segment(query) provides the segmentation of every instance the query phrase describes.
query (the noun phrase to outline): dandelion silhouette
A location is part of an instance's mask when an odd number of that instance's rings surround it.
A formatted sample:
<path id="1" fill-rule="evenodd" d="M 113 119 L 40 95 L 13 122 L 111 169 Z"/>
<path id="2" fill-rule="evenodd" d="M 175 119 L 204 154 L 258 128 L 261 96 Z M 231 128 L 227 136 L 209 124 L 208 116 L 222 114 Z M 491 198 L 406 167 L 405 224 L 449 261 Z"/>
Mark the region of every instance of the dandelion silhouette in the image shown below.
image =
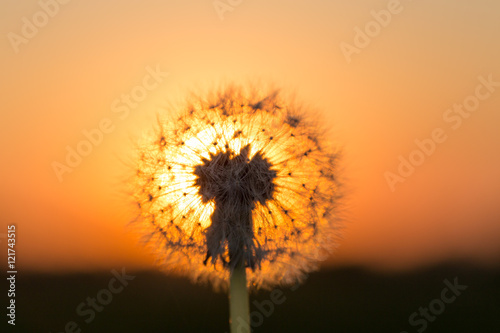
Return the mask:
<path id="1" fill-rule="evenodd" d="M 233 326 L 236 316 L 241 316 L 248 324 L 248 301 L 247 288 L 270 287 L 276 284 L 291 284 L 302 280 L 307 272 L 315 269 L 335 243 L 338 218 L 335 209 L 340 193 L 336 173 L 338 153 L 315 124 L 307 119 L 301 110 L 285 102 L 276 91 L 265 94 L 247 91 L 237 87 L 230 87 L 215 94 L 206 100 L 199 98 L 189 103 L 174 121 L 159 120 L 157 130 L 139 145 L 135 173 L 130 182 L 139 211 L 138 222 L 146 236 L 146 240 L 157 253 L 160 266 L 166 271 L 189 276 L 195 281 L 210 280 L 216 287 L 230 285 L 231 314 Z"/>

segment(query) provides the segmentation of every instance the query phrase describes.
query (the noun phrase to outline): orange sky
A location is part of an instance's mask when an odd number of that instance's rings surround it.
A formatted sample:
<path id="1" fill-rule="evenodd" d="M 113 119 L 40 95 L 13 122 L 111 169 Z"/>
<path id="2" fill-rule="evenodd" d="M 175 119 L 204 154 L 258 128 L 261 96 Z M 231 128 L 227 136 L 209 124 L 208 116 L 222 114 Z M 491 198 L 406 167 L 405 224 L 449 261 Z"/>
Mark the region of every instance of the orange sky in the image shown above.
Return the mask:
<path id="1" fill-rule="evenodd" d="M 297 93 L 298 99 L 323 112 L 332 129 L 332 139 L 344 148 L 343 170 L 348 193 L 344 206 L 346 221 L 343 239 L 331 262 L 337 264 L 361 264 L 377 269 L 414 267 L 449 259 L 463 259 L 482 264 L 500 263 L 500 154 L 500 86 L 481 87 L 480 93 L 490 92 L 456 129 L 443 116 L 456 104 L 473 101 L 481 77 L 500 83 L 500 3 L 489 1 L 401 1 L 399 7 L 388 1 L 311 1 L 300 3 L 288 1 L 244 1 L 219 16 L 211 1 L 76 1 L 50 8 L 53 17 L 41 14 L 38 1 L 2 2 L 0 13 L 3 38 L 0 45 L 2 105 L 0 125 L 1 167 L 1 234 L 5 234 L 9 224 L 18 224 L 18 260 L 26 270 L 76 270 L 115 267 L 150 267 L 152 259 L 137 243 L 137 236 L 124 228 L 130 215 L 116 208 L 116 158 L 130 149 L 129 136 L 151 129 L 157 110 L 181 100 L 191 90 L 202 90 L 221 82 L 267 81 Z M 67 145 L 74 148 L 84 137 L 81 131 L 96 128 L 106 118 L 114 128 L 60 183 L 51 165 L 55 161 L 64 163 Z M 389 188 L 385 172 L 397 173 L 400 154 L 407 159 L 416 148 L 415 140 L 427 140 L 436 128 L 441 128 L 446 138 L 404 182 Z M 113 110 L 113 102 L 142 84 L 144 76 L 156 68 L 169 73 L 123 120 Z M 26 20 L 39 22 L 38 31 L 19 43 Z M 372 37 L 356 37 L 355 27 L 377 29 L 368 32 Z M 375 21 L 374 10 L 384 20 L 385 27 Z M 346 44 L 358 51 L 346 56 Z"/>

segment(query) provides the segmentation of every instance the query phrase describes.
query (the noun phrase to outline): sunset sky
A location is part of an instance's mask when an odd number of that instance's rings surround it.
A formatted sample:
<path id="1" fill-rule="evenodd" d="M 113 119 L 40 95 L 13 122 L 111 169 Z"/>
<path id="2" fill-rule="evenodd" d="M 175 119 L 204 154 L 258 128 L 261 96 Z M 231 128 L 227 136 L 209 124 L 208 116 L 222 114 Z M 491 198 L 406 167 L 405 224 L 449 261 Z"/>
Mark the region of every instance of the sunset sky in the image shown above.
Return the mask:
<path id="1" fill-rule="evenodd" d="M 122 158 L 132 149 L 130 138 L 152 129 L 158 112 L 168 112 L 192 92 L 205 91 L 227 82 L 271 84 L 293 94 L 305 105 L 322 114 L 331 131 L 331 139 L 343 149 L 342 173 L 346 194 L 342 207 L 344 229 L 338 247 L 328 263 L 334 265 L 361 265 L 378 270 L 407 269 L 449 260 L 462 260 L 481 265 L 499 265 L 500 254 L 500 2 L 491 0 L 347 1 L 202 1 L 74 0 L 62 5 L 54 0 L 28 1 L 4 0 L 0 6 L 1 48 L 0 54 L 2 103 L 0 123 L 1 171 L 1 244 L 6 244 L 7 225 L 17 224 L 17 261 L 23 270 L 62 271 L 105 269 L 117 267 L 153 268 L 153 257 L 137 243 L 139 236 L 126 226 L 132 216 L 116 202 L 123 197 L 118 188 Z M 67 146 L 74 150 L 88 131 L 101 127 L 108 131 L 72 169 L 58 177 L 53 167 L 55 162 L 67 165 Z M 145 94 L 138 103 L 121 100 L 132 92 Z"/>

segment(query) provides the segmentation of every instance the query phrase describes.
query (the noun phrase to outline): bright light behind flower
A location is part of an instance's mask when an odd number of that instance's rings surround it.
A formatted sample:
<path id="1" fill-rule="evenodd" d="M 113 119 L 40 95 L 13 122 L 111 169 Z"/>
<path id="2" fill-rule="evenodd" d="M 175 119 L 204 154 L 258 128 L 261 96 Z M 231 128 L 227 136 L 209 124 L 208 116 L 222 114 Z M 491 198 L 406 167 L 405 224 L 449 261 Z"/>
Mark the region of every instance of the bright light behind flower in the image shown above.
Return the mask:
<path id="1" fill-rule="evenodd" d="M 334 210 L 340 196 L 335 173 L 338 155 L 315 125 L 306 120 L 301 112 L 282 101 L 277 93 L 249 97 L 240 89 L 232 88 L 222 92 L 209 102 L 201 100 L 188 104 L 175 121 L 159 120 L 159 127 L 154 136 L 146 138 L 139 148 L 139 156 L 134 176 L 130 183 L 140 212 L 137 221 L 146 234 L 146 239 L 157 253 L 161 267 L 167 271 L 191 276 L 196 281 L 207 278 L 217 285 L 227 281 L 230 267 L 238 260 L 244 260 L 250 286 L 267 287 L 279 283 L 293 283 L 303 278 L 305 272 L 314 269 L 334 245 L 338 219 Z"/>

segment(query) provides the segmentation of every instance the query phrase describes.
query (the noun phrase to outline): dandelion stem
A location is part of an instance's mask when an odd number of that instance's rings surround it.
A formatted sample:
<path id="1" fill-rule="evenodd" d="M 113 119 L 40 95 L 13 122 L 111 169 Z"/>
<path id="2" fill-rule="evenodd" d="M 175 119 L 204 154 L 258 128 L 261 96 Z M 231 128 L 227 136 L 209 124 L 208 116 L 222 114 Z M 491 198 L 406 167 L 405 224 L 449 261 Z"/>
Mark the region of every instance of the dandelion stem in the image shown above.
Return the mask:
<path id="1" fill-rule="evenodd" d="M 231 270 L 230 277 L 230 288 L 229 292 L 230 314 L 230 323 L 231 333 L 246 332 L 251 332 L 250 327 L 249 304 L 249 297 L 247 288 L 246 271 L 243 259 Z"/>

